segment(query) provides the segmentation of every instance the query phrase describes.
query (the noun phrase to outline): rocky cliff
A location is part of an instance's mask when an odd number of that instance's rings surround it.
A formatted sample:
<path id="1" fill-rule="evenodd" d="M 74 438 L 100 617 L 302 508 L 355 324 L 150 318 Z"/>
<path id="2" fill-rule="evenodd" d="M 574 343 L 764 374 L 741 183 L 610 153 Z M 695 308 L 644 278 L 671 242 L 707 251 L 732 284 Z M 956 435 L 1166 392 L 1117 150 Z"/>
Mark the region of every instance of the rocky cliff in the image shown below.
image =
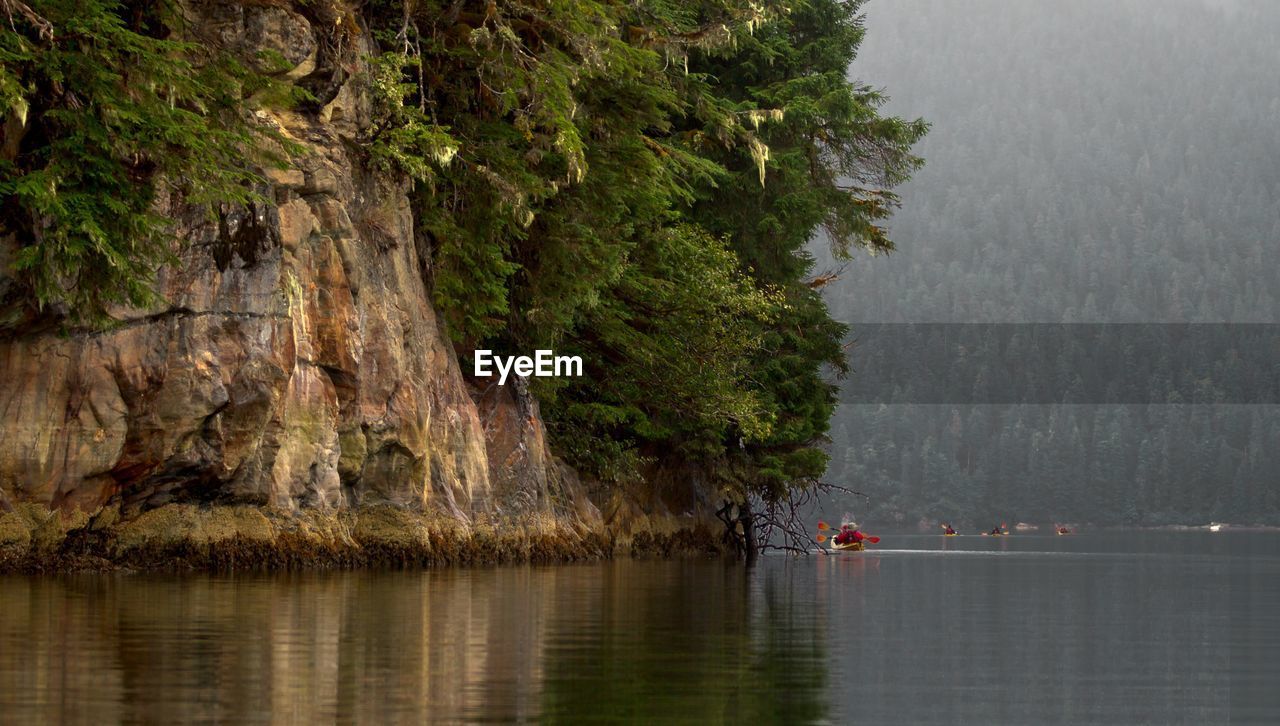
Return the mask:
<path id="1" fill-rule="evenodd" d="M 199 3 L 189 8 L 200 40 L 233 49 L 250 61 L 266 50 L 291 64 L 278 78 L 307 87 L 315 103 L 261 117 L 301 148 L 288 171 L 264 171 L 263 203 L 201 211 L 172 198 L 162 203 L 178 230 L 177 262 L 161 270 L 158 286 L 166 303 L 150 310 L 117 309 L 114 326 L 73 331 L 10 313 L 0 329 L 0 543 L 119 560 L 164 556 L 175 549 L 213 558 L 216 543 L 239 543 L 226 552 L 279 553 L 287 534 L 294 558 L 320 546 L 336 561 L 359 561 L 360 555 L 389 544 L 398 556 L 445 558 L 440 531 L 473 540 L 481 530 L 498 539 L 515 522 L 571 553 L 599 554 L 617 543 L 605 537 L 606 524 L 576 477 L 548 449 L 536 403 L 517 388 L 467 380 L 428 293 L 429 255 L 416 240 L 405 180 L 370 170 L 354 144 L 368 115 L 360 60 L 369 53 L 367 34 L 347 32 L 348 48 L 334 43 L 331 29 L 351 20 L 339 6 L 305 4 L 289 7 L 232 3 Z M 527 537 L 512 549 L 516 557 L 551 553 Z M 0 258 L 11 258 L 17 242 L 0 239 Z M 0 278 L 0 303 L 11 287 Z"/>

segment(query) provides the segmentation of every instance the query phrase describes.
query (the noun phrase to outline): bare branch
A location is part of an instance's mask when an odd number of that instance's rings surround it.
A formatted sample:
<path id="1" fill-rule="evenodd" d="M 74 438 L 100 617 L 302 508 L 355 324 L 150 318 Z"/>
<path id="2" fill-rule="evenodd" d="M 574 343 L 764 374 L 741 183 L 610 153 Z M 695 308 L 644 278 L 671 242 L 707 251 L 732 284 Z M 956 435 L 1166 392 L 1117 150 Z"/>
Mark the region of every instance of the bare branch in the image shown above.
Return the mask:
<path id="1" fill-rule="evenodd" d="M 52 41 L 54 36 L 54 28 L 51 22 L 34 11 L 27 5 L 19 0 L 0 0 L 0 7 L 5 13 L 9 20 L 10 27 L 16 31 L 14 17 L 15 13 L 23 18 L 36 29 L 39 38 L 44 41 Z"/>
<path id="2" fill-rule="evenodd" d="M 824 554 L 831 554 L 826 549 L 822 548 L 811 533 L 808 523 L 804 521 L 804 515 L 810 511 L 810 505 L 820 501 L 834 493 L 858 496 L 869 499 L 867 495 L 843 486 L 813 480 L 807 487 L 790 489 L 786 497 L 773 501 L 756 500 L 754 525 L 761 551 L 782 551 L 797 555 L 810 554 L 815 550 Z"/>
<path id="3" fill-rule="evenodd" d="M 805 283 L 810 289 L 819 289 L 831 283 L 840 279 L 848 265 L 846 264 L 835 270 L 828 270 L 816 276 L 812 279 Z"/>

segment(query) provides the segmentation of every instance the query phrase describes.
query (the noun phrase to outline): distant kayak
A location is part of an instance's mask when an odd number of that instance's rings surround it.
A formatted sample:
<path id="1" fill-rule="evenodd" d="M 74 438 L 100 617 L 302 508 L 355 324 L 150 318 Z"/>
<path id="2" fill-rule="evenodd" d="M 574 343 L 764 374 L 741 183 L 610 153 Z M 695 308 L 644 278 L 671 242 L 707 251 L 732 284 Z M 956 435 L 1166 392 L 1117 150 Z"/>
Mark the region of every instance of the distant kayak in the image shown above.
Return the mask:
<path id="1" fill-rule="evenodd" d="M 830 546 L 833 551 L 861 551 L 865 549 L 864 543 L 859 541 L 855 541 L 842 544 L 837 544 L 833 538 Z"/>
<path id="2" fill-rule="evenodd" d="M 959 532 L 955 532 L 951 533 L 944 533 L 944 536 L 949 537 L 959 536 Z"/>

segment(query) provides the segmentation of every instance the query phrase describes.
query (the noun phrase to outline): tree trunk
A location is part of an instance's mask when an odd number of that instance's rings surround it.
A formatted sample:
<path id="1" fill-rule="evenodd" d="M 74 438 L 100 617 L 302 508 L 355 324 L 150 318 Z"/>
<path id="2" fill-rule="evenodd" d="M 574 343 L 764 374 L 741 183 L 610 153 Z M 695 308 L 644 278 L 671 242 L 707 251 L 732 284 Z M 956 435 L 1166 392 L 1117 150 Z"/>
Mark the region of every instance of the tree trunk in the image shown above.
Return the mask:
<path id="1" fill-rule="evenodd" d="M 755 563 L 759 553 L 754 528 L 754 519 L 751 506 L 750 499 L 746 498 L 739 506 L 739 522 L 742 526 L 745 550 L 745 559 L 747 566 Z"/>
<path id="2" fill-rule="evenodd" d="M 716 511 L 716 515 L 725 525 L 724 541 L 742 554 L 747 564 L 751 566 L 756 560 L 759 553 L 754 527 L 754 518 L 749 499 L 736 505 L 730 500 L 726 499 L 722 507 Z M 735 506 L 737 507 L 736 517 L 732 514 Z M 738 531 L 740 527 L 742 531 L 740 535 Z"/>

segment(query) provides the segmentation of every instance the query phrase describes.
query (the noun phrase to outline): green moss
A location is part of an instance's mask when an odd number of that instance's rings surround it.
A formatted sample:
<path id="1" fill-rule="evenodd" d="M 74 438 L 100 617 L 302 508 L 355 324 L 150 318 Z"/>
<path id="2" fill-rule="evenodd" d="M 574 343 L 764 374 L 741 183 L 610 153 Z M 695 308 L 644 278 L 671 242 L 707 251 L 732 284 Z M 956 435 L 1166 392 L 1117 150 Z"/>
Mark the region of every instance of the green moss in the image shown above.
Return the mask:
<path id="1" fill-rule="evenodd" d="M 116 551 L 122 553 L 145 547 L 158 547 L 186 543 L 203 543 L 203 539 L 198 531 L 196 509 L 195 505 L 181 504 L 171 504 L 147 511 L 132 519 L 124 522 L 114 530 Z"/>
<path id="2" fill-rule="evenodd" d="M 239 538 L 262 542 L 271 542 L 275 540 L 277 533 L 272 523 L 260 508 L 247 506 L 236 506 L 232 507 L 214 507 L 203 514 L 202 527 L 207 538 L 211 542 Z"/>
<path id="3" fill-rule="evenodd" d="M 207 508 L 189 504 L 172 504 L 150 510 L 114 528 L 116 551 L 126 555 L 130 550 L 175 547 L 206 546 L 236 539 L 268 544 L 276 540 L 276 530 L 264 510 L 250 506 L 212 507 Z"/>
<path id="4" fill-rule="evenodd" d="M 31 540 L 31 525 L 17 510 L 0 514 L 0 547 L 13 546 L 27 546 Z"/>
<path id="5" fill-rule="evenodd" d="M 384 547 L 394 549 L 430 549 L 429 533 L 424 526 L 420 516 L 403 509 L 387 505 L 378 505 L 361 510 L 357 513 L 353 533 L 354 540 L 361 546 L 370 547 Z"/>

